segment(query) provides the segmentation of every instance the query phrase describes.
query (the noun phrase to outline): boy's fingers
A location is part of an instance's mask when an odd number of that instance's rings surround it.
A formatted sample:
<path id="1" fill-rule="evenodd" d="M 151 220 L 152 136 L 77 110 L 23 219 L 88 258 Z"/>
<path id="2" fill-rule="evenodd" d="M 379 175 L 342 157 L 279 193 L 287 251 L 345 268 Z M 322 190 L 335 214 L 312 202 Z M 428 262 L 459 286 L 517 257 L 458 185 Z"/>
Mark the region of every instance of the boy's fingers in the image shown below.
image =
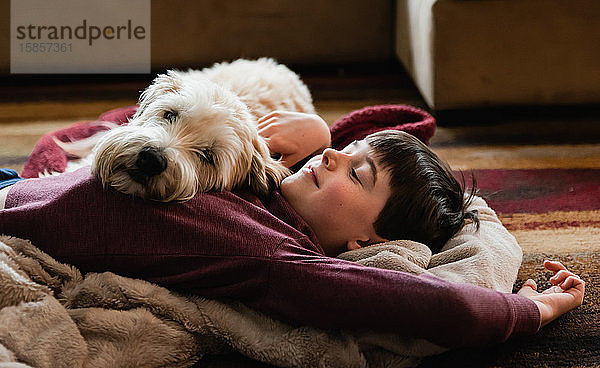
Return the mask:
<path id="1" fill-rule="evenodd" d="M 550 278 L 550 282 L 554 285 L 556 285 L 562 283 L 567 277 L 572 276 L 576 276 L 575 274 L 567 270 L 559 270 L 554 276 Z"/>
<path id="2" fill-rule="evenodd" d="M 264 120 L 259 120 L 257 127 L 259 130 L 259 131 L 264 129 L 268 127 L 272 124 L 276 122 L 277 121 L 273 118 L 269 118 Z"/>
<path id="3" fill-rule="evenodd" d="M 573 283 L 572 287 L 569 288 L 564 290 L 564 293 L 570 294 L 574 299 L 574 303 L 575 303 L 573 307 L 581 305 L 583 302 L 585 291 L 585 283 L 584 281 L 579 279 L 575 279 Z"/>
<path id="4" fill-rule="evenodd" d="M 573 285 L 577 282 L 578 278 L 574 276 L 570 276 L 566 278 L 564 282 L 562 282 L 559 286 L 564 290 L 570 289 Z"/>
<path id="5" fill-rule="evenodd" d="M 263 116 L 256 121 L 259 123 L 259 124 L 268 120 L 271 118 L 271 114 L 266 114 L 268 115 Z"/>
<path id="6" fill-rule="evenodd" d="M 271 112 L 263 116 L 258 119 L 259 122 L 271 119 L 272 118 L 276 117 L 279 115 L 279 111 L 275 110 L 276 111 L 271 111 Z"/>
<path id="7" fill-rule="evenodd" d="M 549 294 L 562 293 L 563 291 L 563 289 L 559 286 L 551 286 L 551 287 L 543 291 L 542 294 Z"/>
<path id="8" fill-rule="evenodd" d="M 538 290 L 537 289 L 537 285 L 536 283 L 533 279 L 529 279 L 525 281 L 521 289 L 522 291 L 524 288 L 528 288 L 534 291 Z"/>
<path id="9" fill-rule="evenodd" d="M 525 282 L 521 288 L 517 293 L 519 295 L 533 300 L 536 296 L 541 295 L 536 291 L 537 287 L 536 282 L 530 279 Z"/>
<path id="10" fill-rule="evenodd" d="M 580 279 L 576 279 L 572 289 L 568 290 L 572 293 L 571 294 L 576 296 L 580 302 L 580 305 L 583 301 L 583 297 L 585 293 L 585 283 L 584 281 Z"/>
<path id="11" fill-rule="evenodd" d="M 263 127 L 269 126 L 269 125 L 277 123 L 279 119 L 278 115 L 274 112 L 260 118 L 257 125 L 259 129 Z"/>
<path id="12" fill-rule="evenodd" d="M 557 272 L 561 270 L 567 270 L 567 268 L 561 263 L 557 261 L 546 260 L 545 262 L 544 260 L 544 267 L 549 270 L 555 272 Z"/>

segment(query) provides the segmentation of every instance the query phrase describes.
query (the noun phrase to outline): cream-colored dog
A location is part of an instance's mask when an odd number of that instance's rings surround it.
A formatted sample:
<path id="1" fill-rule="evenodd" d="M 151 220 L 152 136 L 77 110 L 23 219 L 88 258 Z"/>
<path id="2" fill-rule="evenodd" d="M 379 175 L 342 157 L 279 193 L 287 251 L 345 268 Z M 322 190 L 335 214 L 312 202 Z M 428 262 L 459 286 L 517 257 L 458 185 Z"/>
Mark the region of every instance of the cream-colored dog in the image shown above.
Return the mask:
<path id="1" fill-rule="evenodd" d="M 257 119 L 274 110 L 282 110 L 314 113 L 311 96 L 307 88 L 295 73 L 271 59 L 262 58 L 254 61 L 240 59 L 231 63 L 221 63 L 200 71 L 192 70 L 185 72 L 173 70 L 158 76 L 140 96 L 138 109 L 129 124 L 111 129 L 98 140 L 92 152 L 92 171 L 103 183 L 124 193 L 147 199 L 162 201 L 181 201 L 191 198 L 198 192 L 229 190 L 247 186 L 259 195 L 265 195 L 285 178 L 289 171 L 270 155 L 267 145 L 257 132 Z"/>

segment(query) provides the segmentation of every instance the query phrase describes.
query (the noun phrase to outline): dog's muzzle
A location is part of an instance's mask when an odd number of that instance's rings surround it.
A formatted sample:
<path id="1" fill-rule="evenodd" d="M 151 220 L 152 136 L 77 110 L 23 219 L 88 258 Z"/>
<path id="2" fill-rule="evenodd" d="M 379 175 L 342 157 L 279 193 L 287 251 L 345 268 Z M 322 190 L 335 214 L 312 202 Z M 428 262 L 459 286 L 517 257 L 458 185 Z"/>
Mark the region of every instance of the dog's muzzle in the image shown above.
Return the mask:
<path id="1" fill-rule="evenodd" d="M 136 169 L 137 169 L 135 173 L 130 173 L 133 179 L 141 183 L 146 181 L 147 177 L 152 177 L 160 174 L 166 170 L 167 166 L 167 160 L 163 154 L 158 150 L 152 147 L 144 147 L 138 154 L 135 164 Z"/>

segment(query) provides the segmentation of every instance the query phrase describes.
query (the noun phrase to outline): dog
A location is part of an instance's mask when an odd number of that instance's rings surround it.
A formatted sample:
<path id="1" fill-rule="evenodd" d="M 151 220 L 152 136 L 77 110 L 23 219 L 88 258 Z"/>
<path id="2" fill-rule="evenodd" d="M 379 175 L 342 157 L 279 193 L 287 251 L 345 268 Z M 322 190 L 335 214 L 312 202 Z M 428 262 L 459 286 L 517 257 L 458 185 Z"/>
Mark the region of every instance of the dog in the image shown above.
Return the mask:
<path id="1" fill-rule="evenodd" d="M 258 135 L 257 120 L 272 111 L 281 110 L 315 113 L 309 89 L 293 71 L 269 58 L 263 58 L 256 60 L 240 59 L 230 63 L 218 63 L 209 68 L 185 71 L 171 70 L 157 77 L 140 95 L 138 109 L 127 125 L 119 126 L 109 130 L 97 138 L 91 154 L 91 172 L 98 177 L 104 186 L 110 186 L 123 193 L 155 201 L 184 201 L 195 196 L 197 192 L 221 191 L 247 187 L 260 196 L 265 196 L 289 174 L 289 170 L 271 156 L 265 141 Z"/>

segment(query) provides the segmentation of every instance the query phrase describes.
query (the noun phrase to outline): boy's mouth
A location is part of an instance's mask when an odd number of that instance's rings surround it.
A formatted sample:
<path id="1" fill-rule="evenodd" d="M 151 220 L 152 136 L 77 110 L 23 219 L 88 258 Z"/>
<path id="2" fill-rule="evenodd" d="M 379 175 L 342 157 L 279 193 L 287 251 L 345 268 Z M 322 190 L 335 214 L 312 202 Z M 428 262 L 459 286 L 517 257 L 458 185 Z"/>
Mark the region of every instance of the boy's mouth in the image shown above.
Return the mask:
<path id="1" fill-rule="evenodd" d="M 317 178 L 315 169 L 312 167 L 310 167 L 310 172 L 313 180 L 317 188 L 319 188 L 318 178 L 317 180 Z"/>

